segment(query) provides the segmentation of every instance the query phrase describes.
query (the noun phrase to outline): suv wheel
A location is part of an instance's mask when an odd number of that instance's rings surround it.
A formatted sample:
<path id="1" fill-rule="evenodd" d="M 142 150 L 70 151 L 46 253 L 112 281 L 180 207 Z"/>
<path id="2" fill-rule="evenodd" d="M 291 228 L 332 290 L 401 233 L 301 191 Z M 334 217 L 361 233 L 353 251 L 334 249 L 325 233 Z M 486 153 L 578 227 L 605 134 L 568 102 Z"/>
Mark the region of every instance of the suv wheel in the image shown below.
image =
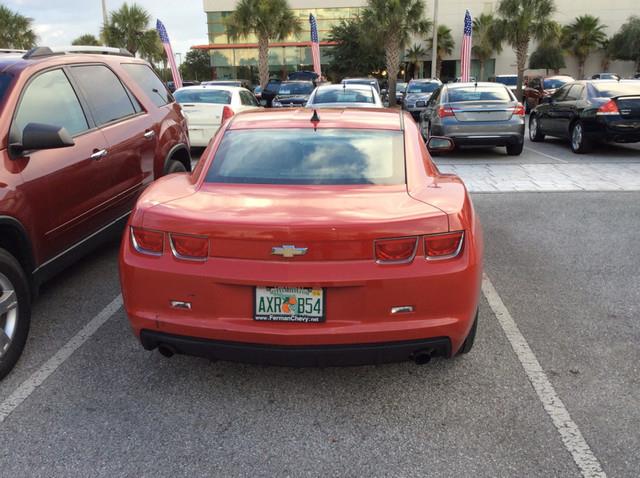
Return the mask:
<path id="1" fill-rule="evenodd" d="M 169 174 L 183 172 L 187 172 L 187 170 L 183 163 L 178 160 L 170 160 L 169 164 L 167 166 L 166 174 Z"/>
<path id="2" fill-rule="evenodd" d="M 571 133 L 570 138 L 571 148 L 574 153 L 580 154 L 589 153 L 592 149 L 592 144 L 586 136 L 582 125 L 578 120 L 571 129 Z"/>
<path id="3" fill-rule="evenodd" d="M 538 116 L 532 113 L 529 120 L 529 137 L 532 142 L 540 142 L 544 141 L 545 137 L 540 128 Z"/>
<path id="4" fill-rule="evenodd" d="M 0 249 L 0 379 L 7 375 L 12 369 L 18 360 L 25 346 L 30 324 L 30 298 L 28 284 L 23 271 L 16 259 L 4 249 Z"/>

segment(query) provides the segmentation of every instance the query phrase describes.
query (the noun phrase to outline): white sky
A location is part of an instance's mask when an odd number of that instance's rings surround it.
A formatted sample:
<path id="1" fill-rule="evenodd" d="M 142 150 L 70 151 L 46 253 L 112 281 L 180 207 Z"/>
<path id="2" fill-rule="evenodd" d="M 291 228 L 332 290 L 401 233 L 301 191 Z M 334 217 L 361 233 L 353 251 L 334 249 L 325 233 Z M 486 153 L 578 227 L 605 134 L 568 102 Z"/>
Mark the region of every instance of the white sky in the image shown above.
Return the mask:
<path id="1" fill-rule="evenodd" d="M 3 4 L 10 9 L 33 19 L 34 28 L 38 36 L 38 45 L 55 46 L 69 45 L 73 39 L 85 33 L 90 33 L 98 36 L 102 21 L 101 0 L 2 0 Z M 146 9 L 151 15 L 150 27 L 155 27 L 156 19 L 160 19 L 166 26 L 174 51 L 183 55 L 192 45 L 208 43 L 207 34 L 206 14 L 204 13 L 202 0 L 137 0 L 136 3 Z M 122 0 L 106 0 L 108 11 L 117 9 L 125 2 Z"/>

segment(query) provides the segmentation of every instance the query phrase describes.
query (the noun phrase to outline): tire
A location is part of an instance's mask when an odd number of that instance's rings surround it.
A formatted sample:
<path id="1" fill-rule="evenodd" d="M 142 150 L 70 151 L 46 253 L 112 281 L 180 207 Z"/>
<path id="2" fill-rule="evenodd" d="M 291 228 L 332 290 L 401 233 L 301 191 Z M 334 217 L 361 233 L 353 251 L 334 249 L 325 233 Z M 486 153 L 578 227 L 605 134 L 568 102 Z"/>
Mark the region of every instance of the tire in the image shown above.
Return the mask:
<path id="1" fill-rule="evenodd" d="M 30 327 L 31 301 L 29 286 L 22 267 L 14 257 L 4 249 L 0 249 L 0 357 L 0 380 L 6 376 L 14 367 L 21 355 L 25 345 Z"/>
<path id="2" fill-rule="evenodd" d="M 522 153 L 524 146 L 524 142 L 519 143 L 511 144 L 510 144 L 506 146 L 506 151 L 509 156 L 518 156 Z"/>
<path id="3" fill-rule="evenodd" d="M 570 133 L 570 143 L 572 151 L 577 154 L 583 154 L 591 152 L 593 148 L 592 142 L 588 139 L 584 133 L 583 125 L 578 121 L 572 125 Z"/>
<path id="4" fill-rule="evenodd" d="M 539 121 L 537 115 L 531 114 L 529 121 L 529 139 L 533 142 L 540 142 L 544 141 L 545 137 L 544 133 L 541 132 L 539 125 Z"/>
<path id="5" fill-rule="evenodd" d="M 166 174 L 178 173 L 183 172 L 187 172 L 186 168 L 183 163 L 177 160 L 170 160 L 166 168 Z"/>
<path id="6" fill-rule="evenodd" d="M 468 335 L 459 351 L 458 350 L 458 355 L 466 354 L 470 352 L 473 347 L 475 340 L 477 329 L 479 311 L 476 311 L 476 316 L 475 314 L 474 322 L 470 330 Z"/>

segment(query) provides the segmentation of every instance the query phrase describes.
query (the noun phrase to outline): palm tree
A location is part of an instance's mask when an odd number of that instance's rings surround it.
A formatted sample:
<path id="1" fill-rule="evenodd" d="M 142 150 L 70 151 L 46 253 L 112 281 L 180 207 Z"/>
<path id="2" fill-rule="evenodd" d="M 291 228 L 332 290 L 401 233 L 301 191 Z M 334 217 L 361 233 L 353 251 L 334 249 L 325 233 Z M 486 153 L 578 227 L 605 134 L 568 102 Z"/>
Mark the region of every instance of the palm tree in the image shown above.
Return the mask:
<path id="1" fill-rule="evenodd" d="M 496 31 L 499 38 L 511 45 L 516 54 L 517 72 L 518 77 L 516 95 L 521 101 L 524 75 L 529 46 L 532 37 L 541 41 L 548 32 L 551 26 L 551 17 L 555 10 L 555 4 L 553 0 L 500 0 L 497 10 L 499 18 L 496 22 Z"/>
<path id="2" fill-rule="evenodd" d="M 100 41 L 92 34 L 83 34 L 72 41 L 72 45 L 91 46 L 97 46 L 101 45 Z"/>
<path id="3" fill-rule="evenodd" d="M 415 44 L 406 50 L 405 54 L 405 58 L 412 67 L 412 78 L 415 78 L 419 71 L 419 60 L 426 55 L 425 49 L 421 45 Z"/>
<path id="4" fill-rule="evenodd" d="M 604 31 L 605 25 L 601 24 L 599 18 L 587 14 L 578 17 L 570 24 L 563 28 L 563 45 L 576 59 L 578 63 L 578 79 L 584 79 L 584 67 L 586 60 L 590 53 L 602 47 L 603 43 L 608 39 Z"/>
<path id="5" fill-rule="evenodd" d="M 610 47 L 612 54 L 612 59 L 627 61 L 633 61 L 635 64 L 635 72 L 640 71 L 640 17 L 635 15 L 629 17 L 627 21 L 611 39 Z"/>
<path id="6" fill-rule="evenodd" d="M 0 4 L 0 46 L 4 48 L 25 49 L 29 49 L 35 46 L 37 37 L 32 28 L 32 19 L 15 12 Z"/>
<path id="7" fill-rule="evenodd" d="M 602 54 L 602 58 L 601 63 L 602 71 L 607 72 L 609 71 L 610 65 L 612 59 L 613 53 L 611 39 L 607 38 L 602 44 L 600 50 Z"/>
<path id="8" fill-rule="evenodd" d="M 431 27 L 431 23 L 424 18 L 424 4 L 422 0 L 368 0 L 368 5 L 361 15 L 370 32 L 375 32 L 376 37 L 381 39 L 384 45 L 385 53 L 385 60 L 389 83 L 388 92 L 390 106 L 396 106 L 396 84 L 399 71 L 402 53 L 409 40 L 410 35 L 414 33 L 427 34 Z"/>
<path id="9" fill-rule="evenodd" d="M 108 24 L 103 27 L 102 34 L 107 45 L 121 48 L 125 48 L 130 52 L 135 55 L 141 47 L 144 49 L 144 44 L 150 41 L 151 36 L 146 33 L 149 29 L 149 24 L 151 17 L 149 13 L 143 8 L 134 3 L 129 6 L 126 2 L 117 10 L 110 12 Z"/>
<path id="10" fill-rule="evenodd" d="M 482 14 L 473 20 L 473 41 L 472 54 L 476 56 L 480 62 L 480 71 L 479 80 L 484 82 L 485 76 L 485 62 L 490 59 L 494 53 L 499 54 L 502 50 L 501 42 L 497 35 L 494 16 L 490 14 Z"/>
<path id="11" fill-rule="evenodd" d="M 286 0 L 241 0 L 226 21 L 227 34 L 234 39 L 251 35 L 257 36 L 259 55 L 258 68 L 261 88 L 265 87 L 269 78 L 269 67 L 268 63 L 269 53 L 269 40 L 282 40 L 289 36 L 298 34 L 301 30 L 300 22 Z"/>
<path id="12" fill-rule="evenodd" d="M 445 25 L 438 25 L 436 60 L 436 77 L 439 78 L 441 77 L 442 62 L 444 57 L 452 54 L 455 44 L 451 33 L 451 29 Z M 433 41 L 431 38 L 429 42 L 430 47 L 433 51 Z"/>
<path id="13" fill-rule="evenodd" d="M 529 59 L 529 69 L 543 69 L 547 70 L 547 75 L 549 70 L 553 70 L 554 74 L 558 74 L 560 69 L 566 66 L 564 58 L 564 49 L 562 45 L 563 35 L 563 28 L 557 21 L 551 21 L 545 34 L 541 40 L 537 48 L 531 55 Z"/>

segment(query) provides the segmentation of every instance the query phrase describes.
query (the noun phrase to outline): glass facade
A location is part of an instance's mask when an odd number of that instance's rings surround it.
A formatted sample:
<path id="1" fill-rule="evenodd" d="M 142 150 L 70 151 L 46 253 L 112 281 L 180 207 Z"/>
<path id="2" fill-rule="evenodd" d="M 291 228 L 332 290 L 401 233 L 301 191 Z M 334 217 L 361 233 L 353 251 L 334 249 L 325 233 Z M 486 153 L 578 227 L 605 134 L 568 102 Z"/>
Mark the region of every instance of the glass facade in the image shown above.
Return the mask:
<path id="1" fill-rule="evenodd" d="M 242 78 L 257 82 L 258 74 L 258 50 L 254 47 L 247 48 L 235 46 L 246 44 L 258 44 L 255 35 L 234 39 L 227 35 L 224 20 L 233 12 L 207 12 L 208 32 L 209 43 L 221 47 L 210 50 L 211 64 L 214 69 L 216 77 L 220 79 L 233 78 Z M 325 8 L 293 9 L 294 13 L 299 19 L 302 30 L 298 35 L 292 35 L 284 39 L 282 43 L 308 42 L 310 38 L 309 14 L 313 14 L 316 18 L 318 25 L 318 32 L 320 41 L 326 41 L 332 27 L 343 20 L 351 18 L 359 14 L 363 7 L 347 7 L 343 8 Z M 292 45 L 288 46 L 269 47 L 269 56 L 270 74 L 280 76 L 292 71 L 312 69 L 312 59 L 310 47 Z M 327 50 L 331 47 L 321 46 L 321 58 L 327 58 Z"/>

